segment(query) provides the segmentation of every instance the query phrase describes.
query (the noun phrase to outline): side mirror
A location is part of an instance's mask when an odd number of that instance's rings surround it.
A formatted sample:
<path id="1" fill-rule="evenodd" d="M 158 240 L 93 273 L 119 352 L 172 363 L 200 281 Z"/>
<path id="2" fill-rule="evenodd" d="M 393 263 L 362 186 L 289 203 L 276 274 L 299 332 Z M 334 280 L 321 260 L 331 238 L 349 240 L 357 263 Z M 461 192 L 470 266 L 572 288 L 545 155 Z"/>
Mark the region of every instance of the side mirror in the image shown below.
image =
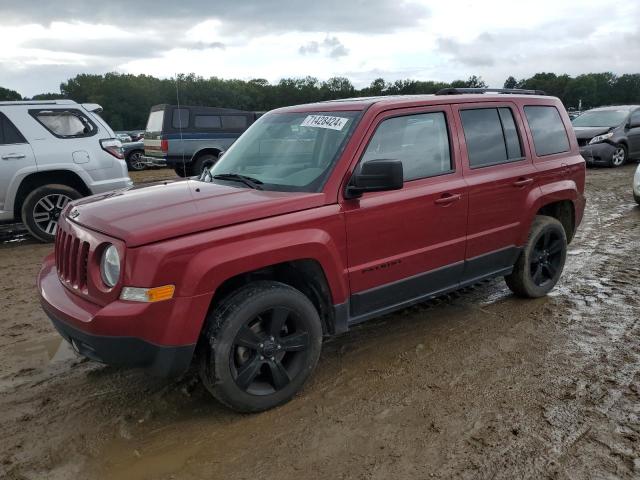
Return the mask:
<path id="1" fill-rule="evenodd" d="M 629 127 L 627 128 L 636 128 L 640 127 L 640 119 L 634 119 L 629 123 Z"/>
<path id="2" fill-rule="evenodd" d="M 403 188 L 403 166 L 401 161 L 397 160 L 378 159 L 364 162 L 352 177 L 346 190 L 346 198 L 355 198 L 360 196 L 365 192 L 396 190 Z"/>
<path id="3" fill-rule="evenodd" d="M 218 159 L 220 159 L 223 155 L 225 152 L 226 151 L 220 151 L 218 155 Z"/>

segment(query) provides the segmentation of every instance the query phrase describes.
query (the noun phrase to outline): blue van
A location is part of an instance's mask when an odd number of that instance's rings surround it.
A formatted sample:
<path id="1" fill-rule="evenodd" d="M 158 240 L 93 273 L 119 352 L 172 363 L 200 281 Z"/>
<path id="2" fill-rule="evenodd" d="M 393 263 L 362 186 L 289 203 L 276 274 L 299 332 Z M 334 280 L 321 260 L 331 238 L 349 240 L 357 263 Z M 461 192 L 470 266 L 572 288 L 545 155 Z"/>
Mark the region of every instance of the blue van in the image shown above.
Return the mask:
<path id="1" fill-rule="evenodd" d="M 263 112 L 254 112 L 232 109 L 198 106 L 183 106 L 162 104 L 151 107 L 144 138 L 144 161 L 149 165 L 168 166 L 174 169 L 178 175 L 183 177 L 197 175 L 216 162 L 220 154 L 226 150 Z"/>

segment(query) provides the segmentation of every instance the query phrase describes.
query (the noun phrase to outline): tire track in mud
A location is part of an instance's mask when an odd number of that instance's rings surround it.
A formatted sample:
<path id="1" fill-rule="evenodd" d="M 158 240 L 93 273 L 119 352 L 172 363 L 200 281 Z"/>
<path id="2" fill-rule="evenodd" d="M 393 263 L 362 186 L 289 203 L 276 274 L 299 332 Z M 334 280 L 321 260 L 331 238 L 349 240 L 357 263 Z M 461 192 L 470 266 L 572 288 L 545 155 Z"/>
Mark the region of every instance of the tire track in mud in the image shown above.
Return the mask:
<path id="1" fill-rule="evenodd" d="M 604 212 L 597 210 L 587 214 L 583 228 L 570 249 L 570 257 L 580 257 L 573 261 L 568 261 L 562 282 L 550 296 L 555 307 L 547 311 L 552 320 L 561 322 L 567 343 L 561 343 L 549 354 L 579 368 L 572 372 L 570 382 L 564 377 L 555 377 L 547 387 L 560 400 L 541 407 L 548 428 L 534 428 L 529 434 L 538 437 L 544 446 L 520 472 L 524 477 L 583 478 L 613 475 L 625 478 L 636 478 L 640 473 L 640 425 L 637 408 L 640 398 L 640 268 L 638 261 L 640 209 L 615 195 L 597 195 L 594 204 L 615 206 Z M 514 471 L 504 472 L 491 469 L 493 474 L 484 478 L 512 478 Z M 526 449 L 525 442 L 518 442 L 507 450 Z"/>

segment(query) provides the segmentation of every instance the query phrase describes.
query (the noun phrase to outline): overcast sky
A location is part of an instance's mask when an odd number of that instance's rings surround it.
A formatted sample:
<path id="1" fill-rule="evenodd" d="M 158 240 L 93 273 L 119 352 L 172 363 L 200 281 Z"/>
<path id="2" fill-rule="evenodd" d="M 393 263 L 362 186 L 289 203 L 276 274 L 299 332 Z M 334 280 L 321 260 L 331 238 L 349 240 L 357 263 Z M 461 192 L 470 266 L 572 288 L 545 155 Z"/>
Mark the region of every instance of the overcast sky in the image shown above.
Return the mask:
<path id="1" fill-rule="evenodd" d="M 515 0 L 453 1 L 399 0 L 331 0 L 315 1 L 293 0 L 55 0 L 0 0 L 0 85 L 26 95 L 59 90 L 60 83 L 79 73 L 103 73 L 111 71 L 169 77 L 182 73 L 245 79 L 260 78 L 276 81 L 283 77 L 311 75 L 323 80 L 333 76 L 347 76 L 359 88 L 380 76 L 390 81 L 402 78 L 449 81 L 474 74 L 482 76 L 491 86 L 500 87 L 509 74 L 521 79 L 541 71 L 573 74 L 610 71 L 620 74 L 640 72 L 640 0 L 541 0 L 522 2 Z"/>

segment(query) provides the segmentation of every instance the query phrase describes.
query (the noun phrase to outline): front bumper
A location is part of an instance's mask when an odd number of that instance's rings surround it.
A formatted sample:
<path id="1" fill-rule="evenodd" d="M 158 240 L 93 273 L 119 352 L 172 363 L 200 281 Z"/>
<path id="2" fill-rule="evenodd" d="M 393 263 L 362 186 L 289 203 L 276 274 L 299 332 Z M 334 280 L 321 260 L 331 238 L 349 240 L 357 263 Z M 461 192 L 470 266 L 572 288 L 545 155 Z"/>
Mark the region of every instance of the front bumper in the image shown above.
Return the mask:
<path id="1" fill-rule="evenodd" d="M 42 301 L 43 308 L 54 326 L 63 338 L 68 341 L 76 352 L 92 360 L 115 366 L 126 367 L 138 367 L 148 369 L 154 376 L 163 377 L 179 376 L 189 368 L 193 355 L 194 345 L 169 347 L 156 345 L 133 337 L 114 337 L 89 334 L 71 326 L 56 316 L 48 307 L 47 303 Z"/>
<path id="2" fill-rule="evenodd" d="M 146 303 L 115 301 L 103 307 L 89 301 L 70 291 L 59 280 L 52 255 L 45 259 L 37 280 L 41 303 L 43 309 L 61 335 L 81 354 L 91 359 L 115 366 L 140 367 L 150 370 L 153 375 L 167 377 L 184 373 L 190 366 L 201 325 L 189 325 L 188 319 L 199 318 L 207 300 L 204 296 L 175 298 L 164 302 Z"/>
<path id="3" fill-rule="evenodd" d="M 616 149 L 616 147 L 609 143 L 604 142 L 580 147 L 580 153 L 585 160 L 586 163 L 590 165 L 596 165 L 598 164 L 605 165 L 609 164 Z"/>

